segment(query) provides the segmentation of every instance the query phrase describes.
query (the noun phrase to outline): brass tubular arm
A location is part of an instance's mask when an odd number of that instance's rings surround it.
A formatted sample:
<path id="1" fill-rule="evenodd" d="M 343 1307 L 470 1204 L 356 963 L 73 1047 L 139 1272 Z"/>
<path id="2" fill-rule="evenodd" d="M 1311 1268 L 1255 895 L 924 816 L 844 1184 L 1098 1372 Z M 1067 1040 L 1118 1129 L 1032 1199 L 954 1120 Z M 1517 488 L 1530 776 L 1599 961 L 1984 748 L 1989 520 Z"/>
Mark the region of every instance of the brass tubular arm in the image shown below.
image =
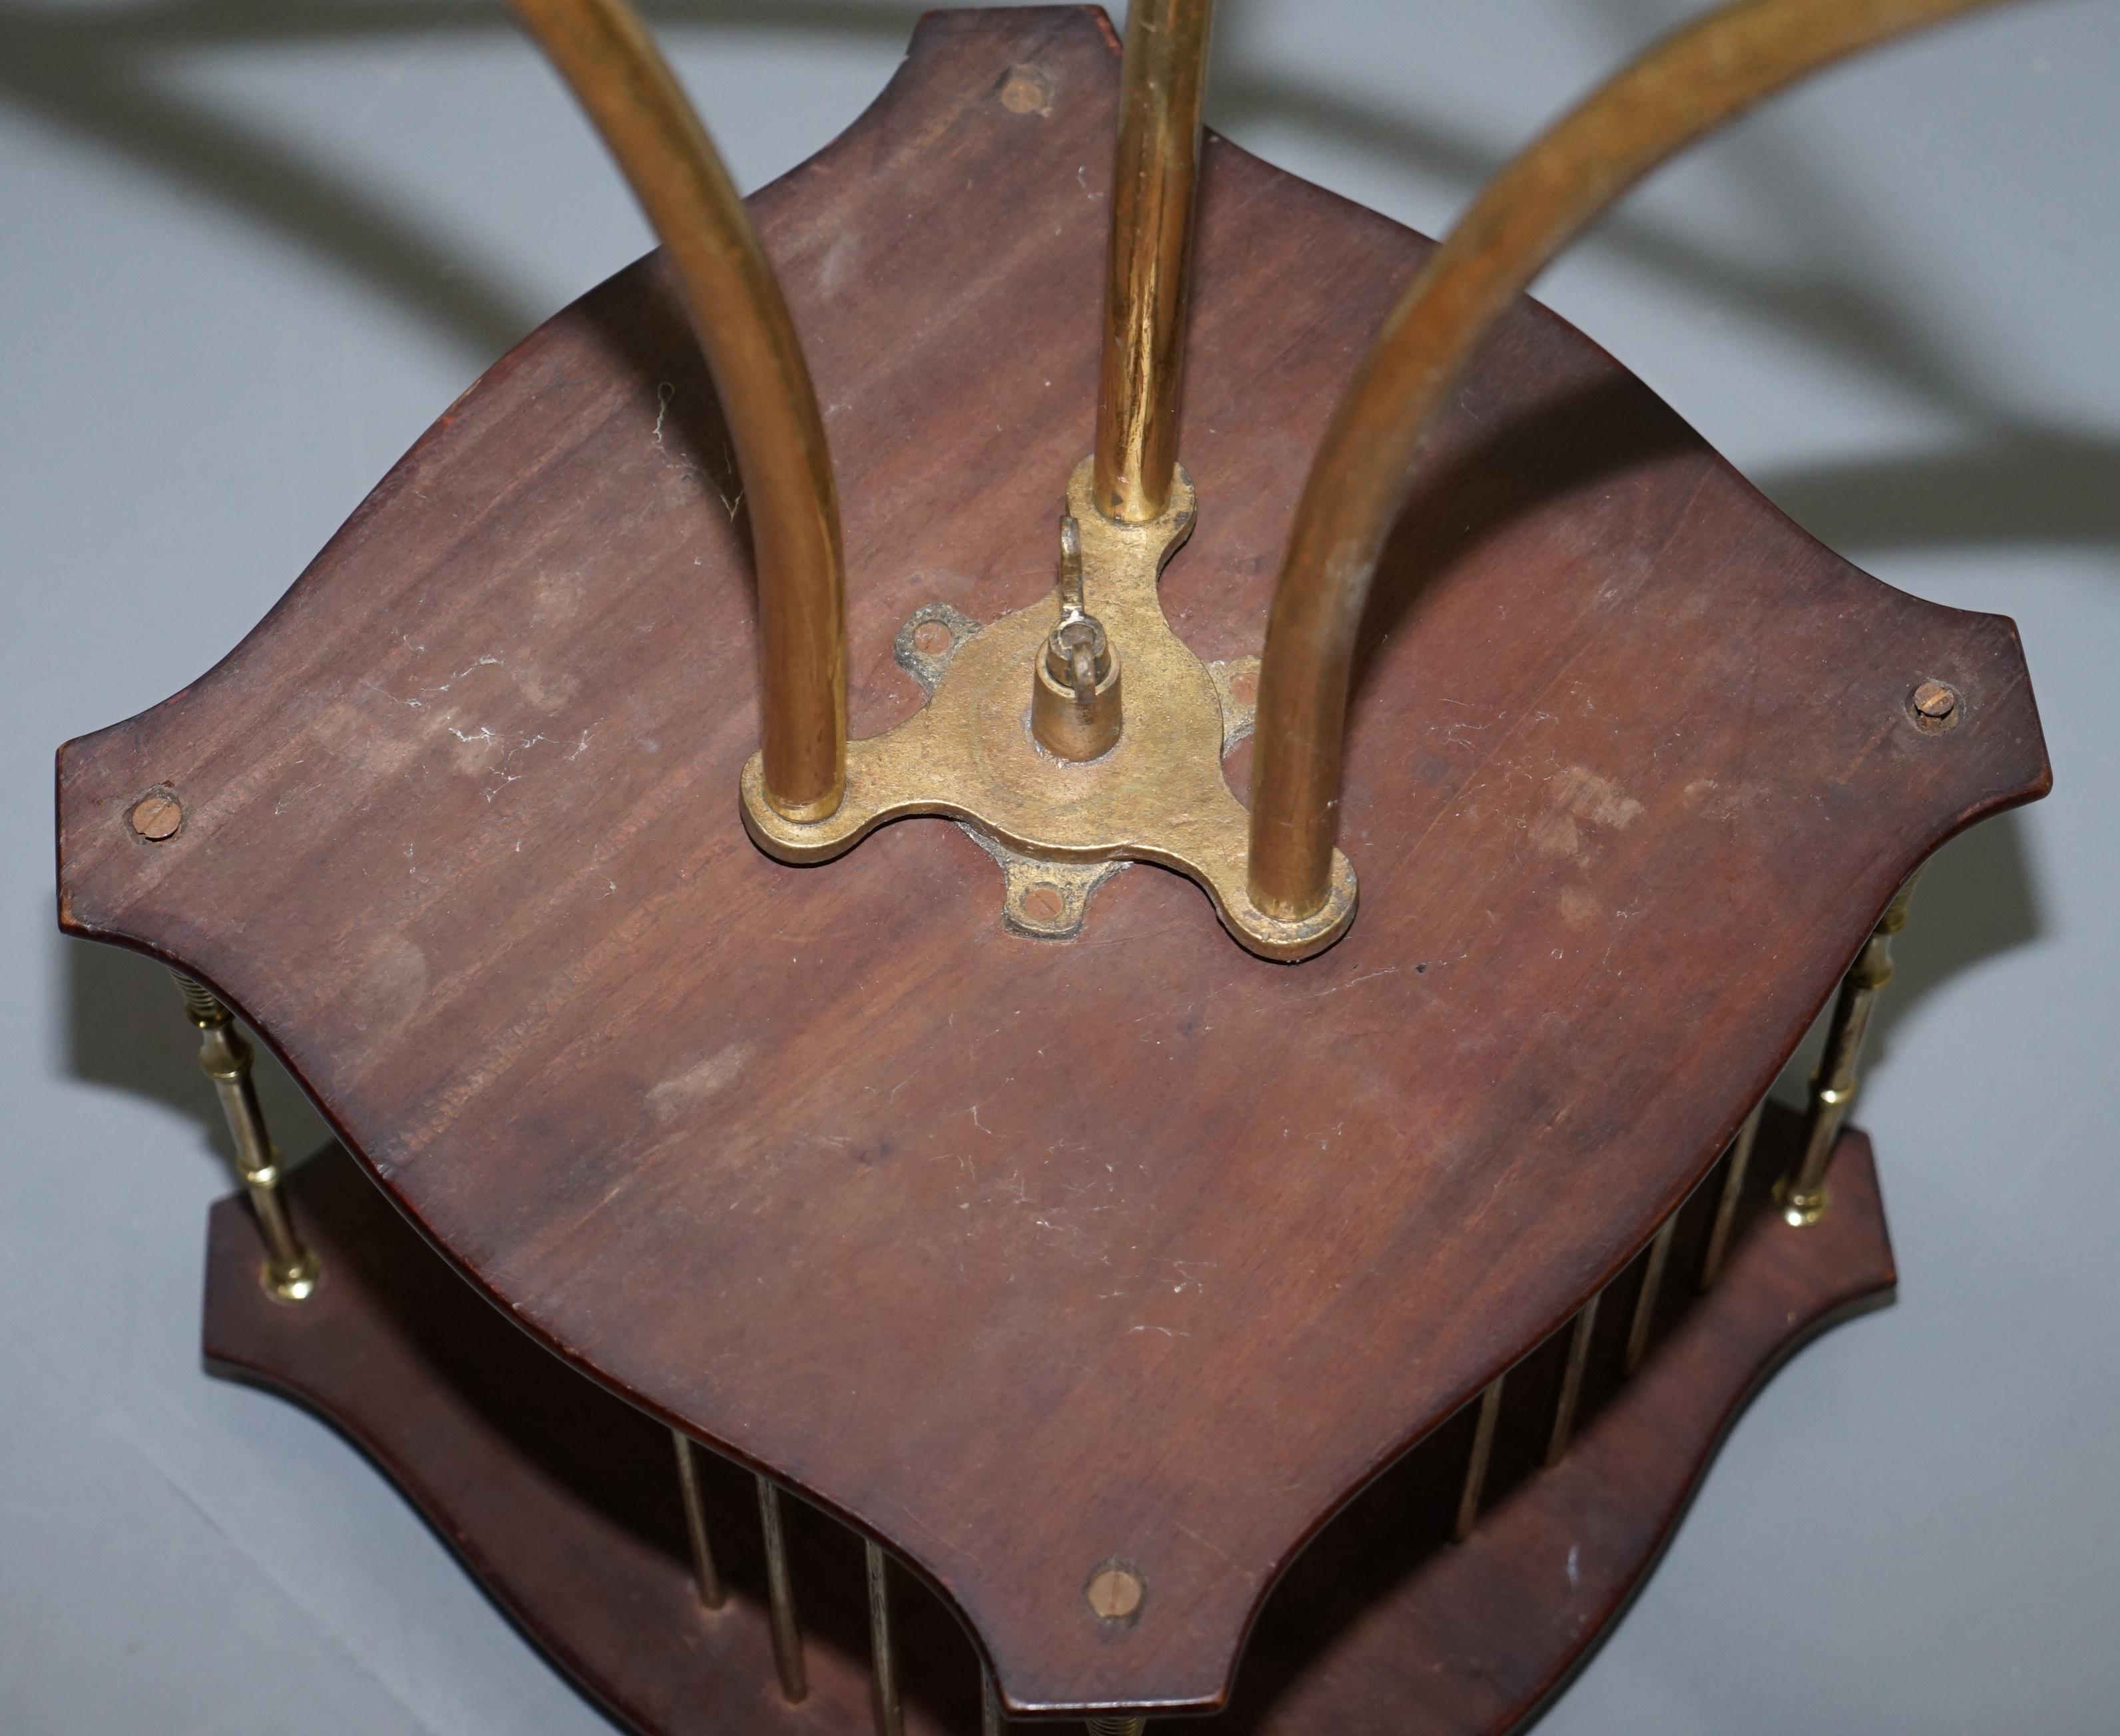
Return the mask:
<path id="1" fill-rule="evenodd" d="M 1137 524 L 1160 518 L 1169 506 L 1176 457 L 1176 415 L 1179 396 L 1195 194 L 1201 156 L 1201 111 L 1213 0 L 1135 0 L 1129 10 L 1123 67 L 1120 131 L 1113 167 L 1107 288 L 1092 498 L 1104 517 Z"/>
<path id="2" fill-rule="evenodd" d="M 691 324 L 704 349 L 733 446 L 752 533 L 763 655 L 761 729 L 766 799 L 789 820 L 816 821 L 836 811 L 844 789 L 846 735 L 846 640 L 843 548 L 834 474 L 814 389 L 785 304 L 738 196 L 699 119 L 639 18 L 624 0 L 511 0 L 517 14 L 584 107 L 640 202 L 679 281 Z"/>
<path id="3" fill-rule="evenodd" d="M 1504 166 L 1484 188 L 1397 305 L 1358 369 L 1315 457 L 1284 554 L 1265 645 L 1257 719 L 1248 873 L 1251 897 L 1260 910 L 1284 920 L 1307 917 L 1325 904 L 1337 828 L 1344 730 L 1355 641 L 1382 546 L 1404 506 L 1416 459 L 1469 361 L 1491 327 L 1551 259 L 1653 168 L 1759 102 L 1811 73 L 1859 51 L 2000 0 L 1737 0 L 1669 35 L 1613 77 Z"/>

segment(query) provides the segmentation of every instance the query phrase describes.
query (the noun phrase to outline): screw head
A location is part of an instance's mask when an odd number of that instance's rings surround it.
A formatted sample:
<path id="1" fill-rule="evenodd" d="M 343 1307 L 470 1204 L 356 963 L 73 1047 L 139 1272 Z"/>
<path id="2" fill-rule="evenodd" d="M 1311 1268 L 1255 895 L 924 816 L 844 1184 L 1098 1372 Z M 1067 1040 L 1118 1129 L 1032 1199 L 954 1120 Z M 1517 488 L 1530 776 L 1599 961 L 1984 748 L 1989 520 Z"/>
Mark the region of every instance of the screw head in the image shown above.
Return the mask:
<path id="1" fill-rule="evenodd" d="M 1091 1577 L 1084 1595 L 1091 1609 L 1100 1620 L 1112 1621 L 1122 1620 L 1134 1614 L 1140 1608 L 1146 1590 L 1140 1577 L 1130 1569 L 1115 1565 L 1101 1568 Z"/>
<path id="2" fill-rule="evenodd" d="M 1927 679 L 1918 685 L 1908 699 L 1909 710 L 1916 724 L 1927 733 L 1938 733 L 1955 726 L 1961 714 L 1960 696 L 1950 684 Z"/>
<path id="3" fill-rule="evenodd" d="M 1230 683 L 1230 691 L 1232 698 L 1240 704 L 1250 705 L 1256 703 L 1258 689 L 1258 676 L 1256 671 L 1247 670 L 1233 677 Z"/>
<path id="4" fill-rule="evenodd" d="M 1025 915 L 1032 921 L 1044 924 L 1058 922 L 1065 913 L 1065 901 L 1060 888 L 1048 882 L 1039 882 L 1029 887 L 1023 897 L 1022 906 Z"/>
<path id="5" fill-rule="evenodd" d="M 949 650 L 955 635 L 943 621 L 931 620 L 918 623 L 911 636 L 914 648 L 923 655 L 936 656 Z"/>
<path id="6" fill-rule="evenodd" d="M 184 816 L 180 803 L 172 793 L 157 789 L 140 798 L 131 809 L 129 817 L 132 830 L 140 839 L 151 842 L 166 841 L 182 828 Z"/>

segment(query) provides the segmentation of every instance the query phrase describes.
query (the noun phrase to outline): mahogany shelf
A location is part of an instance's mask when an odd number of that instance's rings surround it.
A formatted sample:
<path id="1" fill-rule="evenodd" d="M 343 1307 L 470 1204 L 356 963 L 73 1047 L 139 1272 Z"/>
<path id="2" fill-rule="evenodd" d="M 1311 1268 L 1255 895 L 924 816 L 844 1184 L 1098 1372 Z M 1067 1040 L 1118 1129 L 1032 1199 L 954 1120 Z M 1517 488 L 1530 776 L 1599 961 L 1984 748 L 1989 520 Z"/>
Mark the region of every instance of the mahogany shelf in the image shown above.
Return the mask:
<path id="1" fill-rule="evenodd" d="M 356 1158 L 455 1269 L 573 1371 L 880 1540 L 979 1630 L 1006 1705 L 1025 1717 L 1115 1704 L 1218 1711 L 1271 1589 L 1332 1515 L 1611 1282 L 1710 1167 L 1835 987 L 1896 887 L 1944 838 L 2048 787 L 2038 715 L 2012 625 L 1905 596 L 1819 546 L 1599 347 L 1530 300 L 1510 311 L 1462 384 L 1379 570 L 1349 737 L 1341 837 L 1361 878 L 1360 916 L 1329 953 L 1290 969 L 1235 947 L 1191 882 L 1147 865 L 1115 877 L 1067 943 L 1008 933 L 994 863 L 951 824 L 908 819 L 816 868 L 771 861 L 744 834 L 736 791 L 758 736 L 749 538 L 710 384 L 662 261 L 651 257 L 553 317 L 452 405 L 231 655 L 179 695 L 60 751 L 58 885 L 65 929 L 165 959 L 219 994 L 282 1057 Z M 990 623 L 1051 586 L 1062 486 L 1090 439 L 1119 58 L 1107 23 L 1082 7 L 931 14 L 888 90 L 835 142 L 751 201 L 825 409 L 848 549 L 850 724 L 867 736 L 910 715 L 923 692 L 891 649 L 904 623 L 937 603 Z M 1174 628 L 1205 659 L 1255 654 L 1303 475 L 1360 355 L 1433 244 L 1211 137 L 1204 147 L 1181 449 L 1201 510 L 1160 592 Z M 1127 1622 L 1099 1621 L 1083 1588 L 1113 1557 L 1138 1567 L 1147 1595 Z M 1908 698 L 1929 679 L 1962 696 L 1947 731 L 1916 723 Z M 182 816 L 159 840 L 131 821 L 150 790 Z"/>
<path id="2" fill-rule="evenodd" d="M 798 1501 L 788 1506 L 797 1597 L 807 1633 L 811 1696 L 792 1708 L 778 1696 L 764 1611 L 763 1571 L 750 1475 L 712 1454 L 705 1464 L 710 1528 L 732 1595 L 720 1613 L 704 1613 L 693 1594 L 667 1430 L 552 1357 L 453 1272 L 335 1147 L 290 1176 L 292 1205 L 326 1274 L 310 1301 L 275 1303 L 259 1286 L 257 1234 L 239 1197 L 221 1202 L 210 1217 L 203 1341 L 209 1366 L 301 1401 L 339 1427 L 393 1479 L 536 1645 L 624 1723 L 649 1736 L 731 1731 L 862 1733 L 872 1729 L 860 1542 L 853 1534 Z M 1699 1297 L 1690 1282 L 1716 1175 L 1684 1212 L 1649 1360 L 1625 1384 L 1612 1373 L 1638 1277 L 1623 1273 L 1604 1312 L 1583 1420 L 1570 1455 L 1557 1469 L 1537 1469 L 1559 1338 L 1511 1373 L 1485 1510 L 1467 1545 L 1442 1541 L 1464 1461 L 1469 1417 L 1462 1414 L 1407 1454 L 1330 1522 L 1272 1593 L 1253 1636 L 1223 1728 L 1232 1736 L 1498 1736 L 1532 1716 L 1585 1659 L 1645 1579 L 1737 1413 L 1783 1360 L 1828 1325 L 1889 1296 L 1895 1276 L 1867 1138 L 1845 1134 L 1832 1168 L 1833 1208 L 1821 1224 L 1798 1231 L 1779 1222 L 1763 1191 L 1785 1164 L 1796 1121 L 1769 1107 L 1736 1245 L 1720 1285 Z M 909 1731 L 924 1736 L 978 1729 L 978 1661 L 961 1624 L 934 1594 L 900 1571 L 894 1585 Z"/>

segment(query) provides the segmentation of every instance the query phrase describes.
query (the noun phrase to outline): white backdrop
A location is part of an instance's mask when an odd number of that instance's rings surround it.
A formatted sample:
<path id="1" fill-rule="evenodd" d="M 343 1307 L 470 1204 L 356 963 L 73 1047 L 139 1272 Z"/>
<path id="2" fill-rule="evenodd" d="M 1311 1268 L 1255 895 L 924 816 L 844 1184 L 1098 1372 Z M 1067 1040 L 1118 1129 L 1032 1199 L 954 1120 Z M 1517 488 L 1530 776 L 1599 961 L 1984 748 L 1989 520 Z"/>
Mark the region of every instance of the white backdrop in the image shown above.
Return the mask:
<path id="1" fill-rule="evenodd" d="M 227 1185 L 209 1097 L 163 973 L 135 958 L 59 940 L 51 912 L 49 755 L 59 741 L 148 706 L 213 663 L 275 598 L 399 452 L 507 344 L 646 247 L 646 232 L 588 131 L 497 7 L 394 0 L 107 0 L 0 8 L 0 599 L 4 601 L 0 1039 L 7 1105 L 0 1273 L 0 1728 L 11 1732 L 599 1733 L 610 1726 L 528 1650 L 389 1487 L 330 1431 L 281 1402 L 205 1377 L 196 1350 L 202 1212 Z M 1655 1579 L 1541 1734 L 2109 1731 L 2120 1700 L 2120 1469 L 2114 1225 L 2120 727 L 2120 350 L 2109 314 L 2120 270 L 2120 8 L 2055 0 L 1973 21 L 1828 78 L 1655 180 L 1544 283 L 1542 295 L 1651 382 L 1802 523 L 1883 578 L 1929 598 L 2018 618 L 2049 733 L 2057 794 L 1947 848 L 1918 896 L 1857 1117 L 1876 1136 L 1903 1276 L 1900 1302 L 1806 1351 L 1743 1420 Z M 1515 142 L 1685 8 L 1671 0 L 1224 0 L 1209 107 L 1215 125 L 1264 156 L 1432 233 Z M 844 128 L 888 78 L 918 8 L 857 0 L 674 0 L 653 14 L 741 183 L 756 187 Z M 277 1074 L 267 1100 L 291 1152 L 322 1139 L 316 1117 Z"/>

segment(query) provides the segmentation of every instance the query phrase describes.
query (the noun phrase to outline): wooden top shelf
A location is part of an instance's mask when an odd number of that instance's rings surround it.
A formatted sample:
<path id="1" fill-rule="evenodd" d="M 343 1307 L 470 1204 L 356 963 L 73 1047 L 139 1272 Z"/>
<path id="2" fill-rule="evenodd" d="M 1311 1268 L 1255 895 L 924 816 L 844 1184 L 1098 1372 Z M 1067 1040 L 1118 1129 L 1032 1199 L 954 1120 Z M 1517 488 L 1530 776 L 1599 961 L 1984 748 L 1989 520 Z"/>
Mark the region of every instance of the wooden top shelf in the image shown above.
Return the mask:
<path id="1" fill-rule="evenodd" d="M 889 1541 L 975 1624 L 1014 1708 L 1221 1703 L 1251 1616 L 1285 1563 L 1350 1493 L 1526 1350 L 1630 1257 L 1762 1092 L 1901 877 L 1952 831 L 2046 787 L 2043 744 L 2011 624 L 1928 605 L 1858 573 L 1787 521 L 1596 344 L 1527 302 L 1469 377 L 1384 568 L 1355 707 L 1342 837 L 1363 883 L 1350 938 L 1302 967 L 1266 965 L 1233 945 L 1190 882 L 1137 866 L 1100 891 L 1078 941 L 1044 943 L 1002 930 L 996 866 L 952 825 L 909 821 L 817 869 L 766 859 L 738 824 L 737 773 L 755 744 L 754 651 L 742 507 L 709 389 L 665 277 L 644 261 L 553 319 L 472 388 L 386 478 L 269 617 L 196 686 L 61 752 L 61 906 L 67 928 L 180 963 L 252 1020 L 406 1212 L 514 1318 L 591 1375 Z M 1117 53 L 1098 14 L 1059 8 L 932 15 L 890 90 L 841 139 L 752 202 L 821 393 L 846 516 L 856 734 L 886 728 L 919 702 L 891 640 L 924 603 L 988 621 L 1048 586 L 1062 486 L 1090 440 Z M 1206 150 L 1182 457 L 1200 491 L 1200 527 L 1163 581 L 1170 618 L 1205 659 L 1258 652 L 1275 561 L 1310 454 L 1355 359 L 1430 244 L 1216 139 Z M 1100 1624 L 1082 1589 L 1114 1557 L 1146 1581 L 1136 1617 Z M 1928 677 L 1964 696 L 1957 728 L 1924 733 L 1906 700 Z M 174 795 L 182 827 L 149 843 L 127 817 L 151 789 Z M 1050 104 L 1003 100 L 1030 67 Z"/>

